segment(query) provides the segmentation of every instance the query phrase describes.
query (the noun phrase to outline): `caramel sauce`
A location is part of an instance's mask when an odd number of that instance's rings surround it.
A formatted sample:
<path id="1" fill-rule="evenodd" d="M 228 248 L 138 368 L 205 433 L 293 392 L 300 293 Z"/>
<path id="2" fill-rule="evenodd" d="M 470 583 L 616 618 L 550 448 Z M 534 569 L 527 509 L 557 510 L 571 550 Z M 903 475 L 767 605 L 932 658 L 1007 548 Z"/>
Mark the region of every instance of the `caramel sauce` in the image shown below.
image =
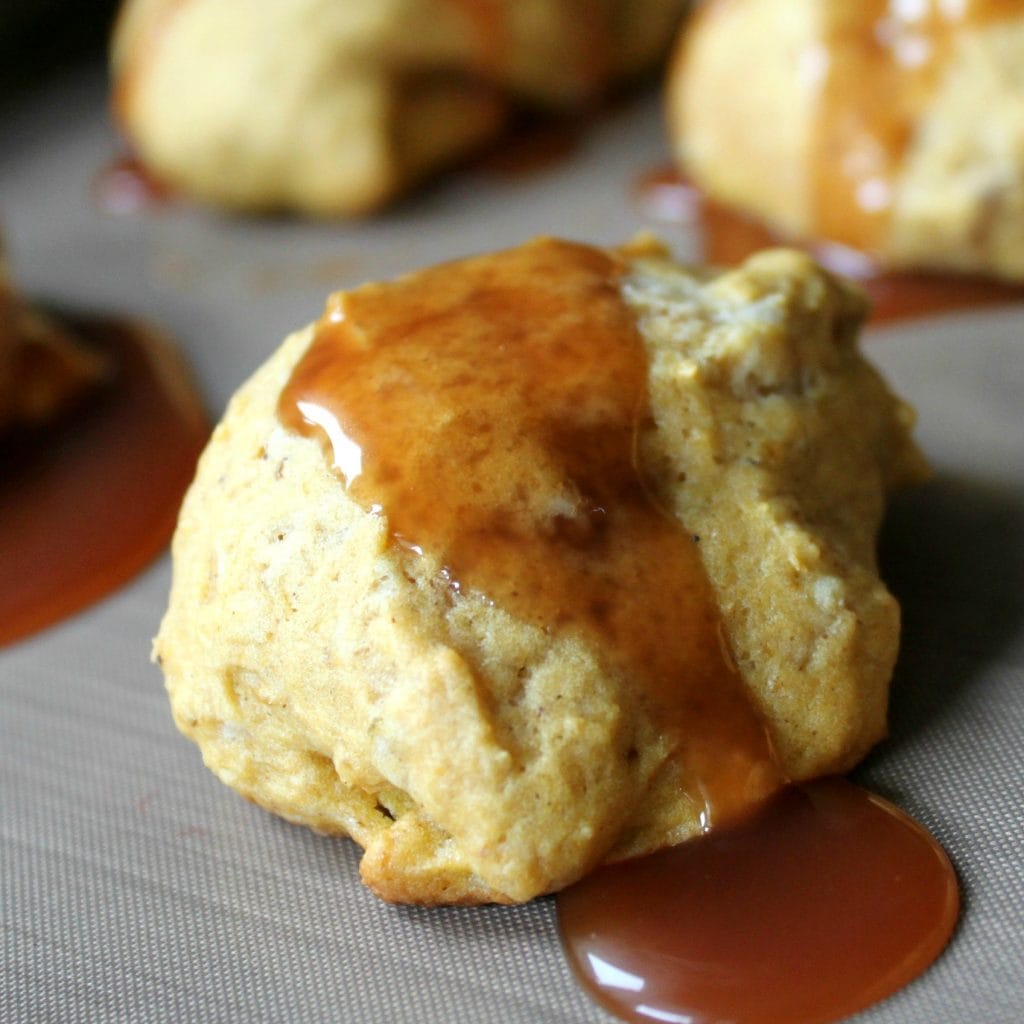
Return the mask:
<path id="1" fill-rule="evenodd" d="M 623 269 L 615 255 L 584 246 L 543 239 L 518 249 L 453 264 L 334 296 L 280 398 L 277 415 L 288 428 L 319 440 L 348 493 L 371 514 L 386 516 L 393 544 L 408 559 L 428 557 L 455 602 L 473 592 L 550 632 L 581 634 L 642 695 L 661 730 L 671 739 L 691 796 L 716 826 L 705 837 L 646 858 L 601 869 L 556 898 L 563 940 L 577 977 L 599 1002 L 626 1020 L 753 1024 L 822 1024 L 882 998 L 925 968 L 946 943 L 957 916 L 956 877 L 936 841 L 892 806 L 838 779 L 787 789 L 721 639 L 720 617 L 695 544 L 682 525 L 656 503 L 637 458 L 643 431 L 653 429 L 644 346 L 617 286 Z"/>
<path id="2" fill-rule="evenodd" d="M 821 1024 L 850 1015 L 896 991 L 924 970 L 940 954 L 956 924 L 959 902 L 956 876 L 943 850 L 923 828 L 887 802 L 841 779 L 827 779 L 783 791 L 745 823 L 629 863 L 600 869 L 556 897 L 560 927 L 572 968 L 588 992 L 608 1009 L 629 1022 L 665 1021 L 692 1024 Z"/>
<path id="3" fill-rule="evenodd" d="M 715 823 L 734 817 L 779 781 L 763 726 L 751 708 L 742 681 L 723 653 L 717 610 L 695 544 L 678 521 L 652 501 L 636 459 L 639 431 L 653 429 L 647 398 L 647 364 L 643 344 L 617 288 L 621 267 L 613 257 L 597 249 L 544 239 L 519 249 L 465 261 L 333 297 L 311 345 L 280 397 L 279 416 L 291 429 L 332 442 L 330 457 L 352 497 L 368 510 L 380 510 L 407 550 L 424 550 L 438 556 L 455 594 L 473 590 L 542 630 L 580 635 L 644 695 L 651 711 L 677 749 L 692 796 Z"/>
<path id="4" fill-rule="evenodd" d="M 696 229 L 699 241 L 701 259 L 718 266 L 736 265 L 758 250 L 779 245 L 795 245 L 805 249 L 828 269 L 856 280 L 871 299 L 870 323 L 879 323 L 965 309 L 1024 301 L 1024 286 L 978 276 L 920 272 L 882 271 L 870 257 L 842 246 L 783 238 L 741 213 L 712 200 L 672 169 L 657 169 L 643 175 L 636 184 L 636 196 L 645 213 L 655 219 Z"/>
<path id="5" fill-rule="evenodd" d="M 130 579 L 164 548 L 174 528 L 178 507 L 209 431 L 206 418 L 184 367 L 171 350 L 141 327 L 110 319 L 77 319 L 66 322 L 70 330 L 106 357 L 117 368 L 113 379 L 64 419 L 39 431 L 12 434 L 0 441 L 0 644 L 10 643 L 85 607 Z"/>
<path id="6" fill-rule="evenodd" d="M 916 122 L 929 101 L 959 33 L 979 25 L 1021 14 L 1020 0 L 964 0 L 958 3 L 925 2 L 902 4 L 886 0 L 863 0 L 856 4 L 838 4 L 829 11 L 824 45 L 828 63 L 822 85 L 812 155 L 813 234 L 870 253 L 879 252 L 886 234 L 895 187 Z"/>
<path id="7" fill-rule="evenodd" d="M 92 196 L 96 205 L 105 212 L 117 215 L 135 214 L 167 205 L 175 199 L 176 193 L 171 187 L 159 180 L 138 156 L 124 155 L 116 158 L 98 172 L 92 182 Z"/>

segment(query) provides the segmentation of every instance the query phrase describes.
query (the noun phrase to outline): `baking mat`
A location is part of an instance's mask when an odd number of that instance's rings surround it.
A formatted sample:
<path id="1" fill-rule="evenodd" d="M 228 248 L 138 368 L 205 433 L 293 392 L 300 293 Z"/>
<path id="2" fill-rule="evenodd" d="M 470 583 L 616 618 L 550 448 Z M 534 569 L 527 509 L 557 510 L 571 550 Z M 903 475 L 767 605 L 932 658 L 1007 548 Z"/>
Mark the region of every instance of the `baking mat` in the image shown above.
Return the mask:
<path id="1" fill-rule="evenodd" d="M 237 798 L 202 767 L 197 749 L 175 732 L 159 678 L 147 655 L 170 581 L 166 556 L 127 587 L 78 616 L 0 653 L 0 1022 L 76 1021 L 195 1022 L 309 1021 L 530 1024 L 612 1021 L 577 990 L 561 954 L 550 900 L 523 907 L 432 910 L 386 907 L 360 887 L 355 847 L 286 824 Z M 920 410 L 920 438 L 937 468 L 934 481 L 897 499 L 885 535 L 883 565 L 905 608 L 906 633 L 893 699 L 892 733 L 857 775 L 924 822 L 948 848 L 964 884 L 964 916 L 948 952 L 921 979 L 856 1019 L 872 1024 L 1017 1023 L 1024 1018 L 1024 840 L 1019 809 L 1024 745 L 1024 307 L 936 318 L 873 332 L 865 348 Z M 319 224 L 287 219 L 236 219 L 179 205 L 124 218 L 105 214 L 90 199 L 91 180 L 116 152 L 101 67 L 74 70 L 0 108 L 0 211 L 15 279 L 34 296 L 76 309 L 144 316 L 174 334 L 191 360 L 213 414 L 286 333 L 316 317 L 329 290 L 544 233 L 615 244 L 647 225 L 630 192 L 638 176 L 667 161 L 657 97 L 640 95 L 598 119 L 567 156 L 524 176 L 470 170 L 454 175 L 379 219 L 355 224 Z M 693 239 L 678 227 L 661 233 L 683 259 L 694 255 Z"/>

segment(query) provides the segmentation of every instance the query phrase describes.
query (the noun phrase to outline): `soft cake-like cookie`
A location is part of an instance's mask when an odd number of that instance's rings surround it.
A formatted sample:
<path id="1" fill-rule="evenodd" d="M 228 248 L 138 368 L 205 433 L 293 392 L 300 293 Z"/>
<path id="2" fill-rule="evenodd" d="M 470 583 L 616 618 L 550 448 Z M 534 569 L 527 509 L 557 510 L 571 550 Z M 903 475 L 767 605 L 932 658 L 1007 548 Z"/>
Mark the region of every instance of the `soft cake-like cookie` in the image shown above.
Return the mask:
<path id="1" fill-rule="evenodd" d="M 794 251 L 768 251 L 725 273 L 681 268 L 653 243 L 612 251 L 544 239 L 518 247 L 333 296 L 321 321 L 291 336 L 233 399 L 203 458 L 177 527 L 171 601 L 155 644 L 177 722 L 223 781 L 272 811 L 324 832 L 348 834 L 364 847 L 362 878 L 386 899 L 430 903 L 520 901 L 566 886 L 597 864 L 673 844 L 743 812 L 784 780 L 848 769 L 884 732 L 888 683 L 899 640 L 898 608 L 876 573 L 874 546 L 887 489 L 924 472 L 909 433 L 912 416 L 856 351 L 864 304 L 860 294 Z"/>
<path id="2" fill-rule="evenodd" d="M 701 6 L 682 37 L 668 82 L 670 127 L 681 166 L 711 196 L 761 219 L 786 238 L 832 240 L 867 252 L 884 266 L 947 269 L 1024 280 L 1024 8 L 1015 0 L 975 0 L 960 4 L 890 4 L 880 0 L 711 0 Z"/>
<path id="3" fill-rule="evenodd" d="M 345 215 L 372 211 L 433 172 L 480 147 L 500 131 L 513 107 L 526 104 L 557 111 L 575 110 L 620 80 L 650 68 L 665 54 L 684 0 L 377 0 L 361 3 L 329 0 L 127 0 L 113 42 L 115 110 L 122 128 L 156 177 L 202 199 L 229 207 L 290 209 L 318 215 Z"/>

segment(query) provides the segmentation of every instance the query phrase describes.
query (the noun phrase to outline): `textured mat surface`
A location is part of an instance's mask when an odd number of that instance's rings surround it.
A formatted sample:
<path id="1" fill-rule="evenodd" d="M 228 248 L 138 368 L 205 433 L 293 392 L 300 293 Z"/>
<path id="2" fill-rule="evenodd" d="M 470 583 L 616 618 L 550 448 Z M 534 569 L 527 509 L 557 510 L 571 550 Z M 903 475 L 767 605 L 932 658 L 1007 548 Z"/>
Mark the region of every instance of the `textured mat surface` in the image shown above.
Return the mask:
<path id="1" fill-rule="evenodd" d="M 0 1022 L 132 1021 L 141 1024 L 282 1021 L 551 1024 L 611 1021 L 577 990 L 562 957 L 549 900 L 522 908 L 427 911 L 380 905 L 358 883 L 356 849 L 287 825 L 241 801 L 203 769 L 197 751 L 175 732 L 148 648 L 166 597 L 170 566 L 165 558 L 109 600 L 0 654 Z M 964 883 L 964 917 L 948 952 L 923 978 L 857 1019 L 874 1024 L 1016 1023 L 1024 1017 L 1024 830 L 1019 807 L 1024 760 L 1024 311 L 1023 307 L 929 320 L 873 333 L 867 348 L 920 410 L 920 436 L 938 470 L 935 481 L 897 501 L 884 538 L 885 569 L 905 607 L 905 642 L 893 701 L 892 734 L 857 775 L 923 821 L 946 844 Z M 142 314 L 174 333 L 191 357 L 213 413 L 288 330 L 317 316 L 328 290 L 546 232 L 611 244 L 648 225 L 630 198 L 635 178 L 666 160 L 655 100 L 628 103 L 598 123 L 569 157 L 523 178 L 463 172 L 379 220 L 352 226 L 230 219 L 181 206 L 121 219 L 99 211 L 89 197 L 93 176 L 115 153 L 100 70 L 68 76 L 0 111 L 0 209 L 14 275 L 32 293 L 74 308 Z M 664 228 L 663 235 L 683 256 L 694 249 L 685 231 Z"/>

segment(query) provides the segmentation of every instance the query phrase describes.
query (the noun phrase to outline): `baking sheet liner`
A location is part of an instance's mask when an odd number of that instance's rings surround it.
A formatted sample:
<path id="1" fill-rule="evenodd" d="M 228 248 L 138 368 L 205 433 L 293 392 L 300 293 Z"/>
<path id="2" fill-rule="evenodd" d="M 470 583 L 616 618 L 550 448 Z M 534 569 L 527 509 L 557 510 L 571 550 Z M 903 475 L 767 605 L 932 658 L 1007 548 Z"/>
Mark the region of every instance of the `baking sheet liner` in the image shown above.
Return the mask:
<path id="1" fill-rule="evenodd" d="M 203 769 L 197 749 L 176 733 L 149 646 L 169 589 L 167 556 L 129 585 L 88 611 L 0 653 L 0 1021 L 190 1022 L 316 1021 L 529 1024 L 612 1021 L 574 985 L 559 946 L 552 902 L 544 899 L 524 907 L 430 910 L 384 906 L 358 884 L 356 847 L 293 827 L 242 801 Z M 934 481 L 896 500 L 883 540 L 884 568 L 905 609 L 905 641 L 894 690 L 891 734 L 856 775 L 923 821 L 946 845 L 964 884 L 964 915 L 949 950 L 921 979 L 856 1019 L 873 1024 L 1016 1023 L 1024 1018 L 1024 839 L 1020 809 L 1024 743 L 1024 306 L 936 318 L 871 332 L 865 349 L 920 411 L 919 437 L 937 469 Z M 316 318 L 329 290 L 546 233 L 613 244 L 648 226 L 630 194 L 636 179 L 668 159 L 656 96 L 638 97 L 597 120 L 568 157 L 520 178 L 465 170 L 378 219 L 355 224 L 320 224 L 288 219 L 236 219 L 179 205 L 124 218 L 105 214 L 89 198 L 92 178 L 116 153 L 101 68 L 74 71 L 0 110 L 0 212 L 14 277 L 32 295 L 74 308 L 147 317 L 175 335 L 192 362 L 213 415 L 289 330 Z M 658 229 L 682 258 L 694 258 L 694 240 L 683 228 Z"/>

